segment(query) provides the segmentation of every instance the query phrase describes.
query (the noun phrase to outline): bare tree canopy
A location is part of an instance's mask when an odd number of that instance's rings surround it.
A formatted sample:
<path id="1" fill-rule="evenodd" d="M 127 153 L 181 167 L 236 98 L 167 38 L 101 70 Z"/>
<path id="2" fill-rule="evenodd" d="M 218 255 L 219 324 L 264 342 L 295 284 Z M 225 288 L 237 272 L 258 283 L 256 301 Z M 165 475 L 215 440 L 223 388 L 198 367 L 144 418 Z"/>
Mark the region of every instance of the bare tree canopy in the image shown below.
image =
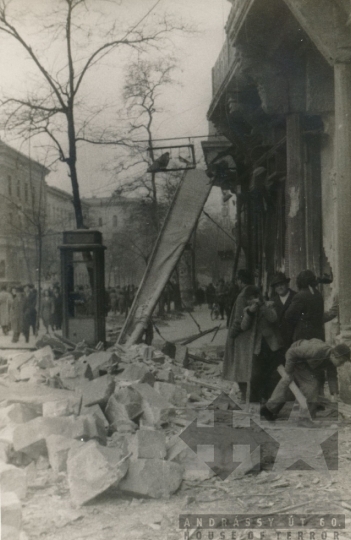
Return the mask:
<path id="1" fill-rule="evenodd" d="M 93 71 L 110 57 L 113 67 L 118 66 L 118 56 L 114 55 L 124 47 L 141 52 L 160 47 L 174 30 L 185 30 L 185 25 L 168 15 L 157 17 L 154 12 L 159 0 L 138 20 L 128 25 L 123 25 L 118 19 L 119 2 L 102 0 L 98 3 L 87 0 L 62 0 L 46 2 L 39 15 L 34 8 L 21 13 L 16 7 L 16 1 L 0 0 L 0 34 L 14 40 L 38 74 L 34 81 L 28 78 L 27 88 L 19 95 L 7 95 L 1 101 L 5 115 L 5 129 L 11 130 L 25 138 L 37 135 L 45 136 L 53 153 L 52 158 L 67 164 L 72 187 L 77 228 L 84 227 L 77 171 L 77 147 L 79 141 L 118 144 L 128 144 L 122 135 L 111 137 L 109 127 L 105 125 L 104 130 L 97 129 L 98 119 L 106 109 L 104 101 L 104 89 L 100 88 L 98 99 L 92 100 L 88 89 L 84 84 Z"/>

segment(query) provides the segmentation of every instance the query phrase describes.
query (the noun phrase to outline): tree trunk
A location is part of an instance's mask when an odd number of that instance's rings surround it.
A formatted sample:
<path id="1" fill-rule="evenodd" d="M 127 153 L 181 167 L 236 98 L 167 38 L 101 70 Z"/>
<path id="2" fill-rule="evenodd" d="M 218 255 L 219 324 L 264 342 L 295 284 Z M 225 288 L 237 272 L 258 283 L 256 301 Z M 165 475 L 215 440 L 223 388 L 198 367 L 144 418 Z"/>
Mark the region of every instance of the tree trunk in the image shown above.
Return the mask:
<path id="1" fill-rule="evenodd" d="M 37 334 L 39 329 L 40 324 L 41 306 L 41 286 L 42 264 L 42 242 L 43 238 L 42 237 L 41 229 L 39 226 L 38 235 L 38 297 L 37 308 L 36 329 Z"/>
<path id="2" fill-rule="evenodd" d="M 69 152 L 69 156 L 67 162 L 69 169 L 69 173 L 71 181 L 73 197 L 73 202 L 75 213 L 77 228 L 79 229 L 84 228 L 84 221 L 79 190 L 78 178 L 76 166 L 77 157 L 76 154 L 76 144 L 75 129 L 73 109 L 73 104 L 72 102 L 67 114 L 68 132 Z"/>

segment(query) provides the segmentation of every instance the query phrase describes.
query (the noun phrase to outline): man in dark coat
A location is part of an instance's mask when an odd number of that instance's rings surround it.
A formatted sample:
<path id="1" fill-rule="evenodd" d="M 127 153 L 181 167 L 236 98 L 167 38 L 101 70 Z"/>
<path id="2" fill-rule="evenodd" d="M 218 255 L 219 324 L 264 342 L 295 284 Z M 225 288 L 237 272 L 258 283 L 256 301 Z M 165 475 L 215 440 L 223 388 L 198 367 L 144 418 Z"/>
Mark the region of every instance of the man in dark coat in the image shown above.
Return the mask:
<path id="1" fill-rule="evenodd" d="M 289 348 L 293 341 L 293 337 L 294 327 L 290 321 L 285 318 L 285 314 L 291 304 L 296 293 L 295 291 L 289 288 L 290 279 L 282 272 L 277 272 L 273 277 L 271 283 L 271 287 L 273 291 L 272 298 L 277 315 L 277 322 L 276 324 L 281 334 L 283 342 L 283 354 Z"/>
<path id="2" fill-rule="evenodd" d="M 328 313 L 324 313 L 324 301 L 322 296 L 316 287 L 317 283 L 316 275 L 310 270 L 301 271 L 297 277 L 296 282 L 299 290 L 292 300 L 291 304 L 285 312 L 284 318 L 294 326 L 293 341 L 304 339 L 308 340 L 316 338 L 325 341 L 324 324 L 336 317 L 337 311 L 331 309 Z"/>
<path id="3" fill-rule="evenodd" d="M 261 409 L 261 414 L 269 420 L 274 420 L 277 414 L 287 400 L 290 393 L 289 386 L 292 381 L 295 381 L 306 398 L 311 416 L 313 418 L 318 407 L 321 380 L 320 373 L 326 370 L 330 392 L 332 396 L 337 396 L 338 392 L 337 367 L 350 360 L 350 349 L 346 344 L 342 343 L 332 347 L 323 341 L 318 339 L 312 339 L 310 340 L 300 340 L 292 344 L 286 354 L 285 376 L 281 379 L 267 403 Z"/>

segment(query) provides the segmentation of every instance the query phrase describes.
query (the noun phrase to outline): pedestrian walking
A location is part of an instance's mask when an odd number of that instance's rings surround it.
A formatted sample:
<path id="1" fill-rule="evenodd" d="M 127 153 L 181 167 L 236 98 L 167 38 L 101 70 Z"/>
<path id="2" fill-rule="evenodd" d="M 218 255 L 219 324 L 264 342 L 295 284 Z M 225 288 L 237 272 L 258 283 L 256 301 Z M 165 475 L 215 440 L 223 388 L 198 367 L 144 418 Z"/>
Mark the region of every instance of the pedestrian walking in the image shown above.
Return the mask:
<path id="1" fill-rule="evenodd" d="M 115 289 L 112 289 L 110 292 L 110 300 L 111 310 L 114 315 L 116 315 L 118 304 L 117 294 Z"/>
<path id="2" fill-rule="evenodd" d="M 226 299 L 226 292 L 227 294 L 225 283 L 223 279 L 220 279 L 216 288 L 216 300 L 218 304 L 221 319 L 224 320 L 224 314 Z"/>
<path id="3" fill-rule="evenodd" d="M 13 300 L 11 310 L 11 327 L 13 332 L 12 341 L 14 343 L 18 342 L 20 335 L 23 331 L 24 302 L 23 297 L 24 291 L 23 287 L 18 287 L 13 290 Z"/>
<path id="4" fill-rule="evenodd" d="M 50 295 L 48 289 L 44 290 L 43 295 L 41 302 L 41 317 L 47 334 L 49 331 L 49 327 L 52 323 L 52 317 L 54 309 L 54 303 L 53 299 Z"/>
<path id="5" fill-rule="evenodd" d="M 59 290 L 60 289 L 54 288 L 53 293 L 53 310 L 51 322 L 53 330 L 61 330 L 62 326 L 63 310 L 62 296 Z"/>
<path id="6" fill-rule="evenodd" d="M 8 335 L 10 328 L 11 307 L 12 307 L 13 298 L 10 292 L 7 291 L 6 286 L 2 285 L 0 292 L 0 325 L 5 336 Z"/>
<path id="7" fill-rule="evenodd" d="M 206 300 L 209 309 L 212 309 L 213 305 L 215 301 L 216 291 L 214 286 L 212 282 L 207 286 L 206 291 Z"/>

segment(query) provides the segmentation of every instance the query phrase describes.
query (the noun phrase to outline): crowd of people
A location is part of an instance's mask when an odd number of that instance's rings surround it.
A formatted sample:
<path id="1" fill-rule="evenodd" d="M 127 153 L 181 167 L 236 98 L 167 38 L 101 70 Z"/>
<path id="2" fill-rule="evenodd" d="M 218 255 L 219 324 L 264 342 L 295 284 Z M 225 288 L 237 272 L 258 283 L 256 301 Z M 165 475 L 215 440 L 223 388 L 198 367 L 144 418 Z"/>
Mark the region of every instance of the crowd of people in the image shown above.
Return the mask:
<path id="1" fill-rule="evenodd" d="M 259 288 L 255 286 L 253 277 L 248 270 L 243 269 L 238 271 L 236 282 L 239 291 L 230 316 L 223 368 L 223 378 L 238 383 L 243 401 L 264 403 L 260 412 L 269 420 L 274 420 L 286 401 L 292 397 L 289 386 L 294 379 L 307 399 L 311 416 L 315 416 L 318 407 L 322 407 L 319 402 L 324 390 L 324 384 L 327 379 L 332 399 L 336 399 L 338 392 L 337 367 L 350 359 L 350 349 L 344 342 L 334 347 L 325 344 L 325 335 L 324 324 L 338 316 L 338 306 L 336 301 L 329 311 L 325 311 L 323 297 L 318 288 L 318 280 L 311 270 L 303 270 L 296 278 L 297 291 L 290 288 L 290 280 L 283 272 L 278 272 L 273 278 L 270 284 L 272 293 L 269 299 L 264 300 Z M 285 366 L 285 374 L 281 379 L 277 369 L 279 365 Z"/>
<path id="2" fill-rule="evenodd" d="M 132 285 L 122 286 L 124 287 L 118 286 L 114 288 L 111 287 L 107 289 L 106 294 L 106 314 L 110 312 L 115 315 L 118 313 L 122 315 L 127 315 L 130 308 L 134 300 L 137 288 L 133 283 Z"/>
<path id="3" fill-rule="evenodd" d="M 43 290 L 42 293 L 39 315 L 38 312 L 38 292 L 33 284 L 27 284 L 23 286 L 10 287 L 2 286 L 0 290 L 0 324 L 4 336 L 7 336 L 12 330 L 12 342 L 17 343 L 22 333 L 26 342 L 29 343 L 30 330 L 36 337 L 38 330 L 40 317 L 47 332 L 51 326 L 53 330 L 61 330 L 62 322 L 62 296 L 58 285 L 53 288 Z"/>

